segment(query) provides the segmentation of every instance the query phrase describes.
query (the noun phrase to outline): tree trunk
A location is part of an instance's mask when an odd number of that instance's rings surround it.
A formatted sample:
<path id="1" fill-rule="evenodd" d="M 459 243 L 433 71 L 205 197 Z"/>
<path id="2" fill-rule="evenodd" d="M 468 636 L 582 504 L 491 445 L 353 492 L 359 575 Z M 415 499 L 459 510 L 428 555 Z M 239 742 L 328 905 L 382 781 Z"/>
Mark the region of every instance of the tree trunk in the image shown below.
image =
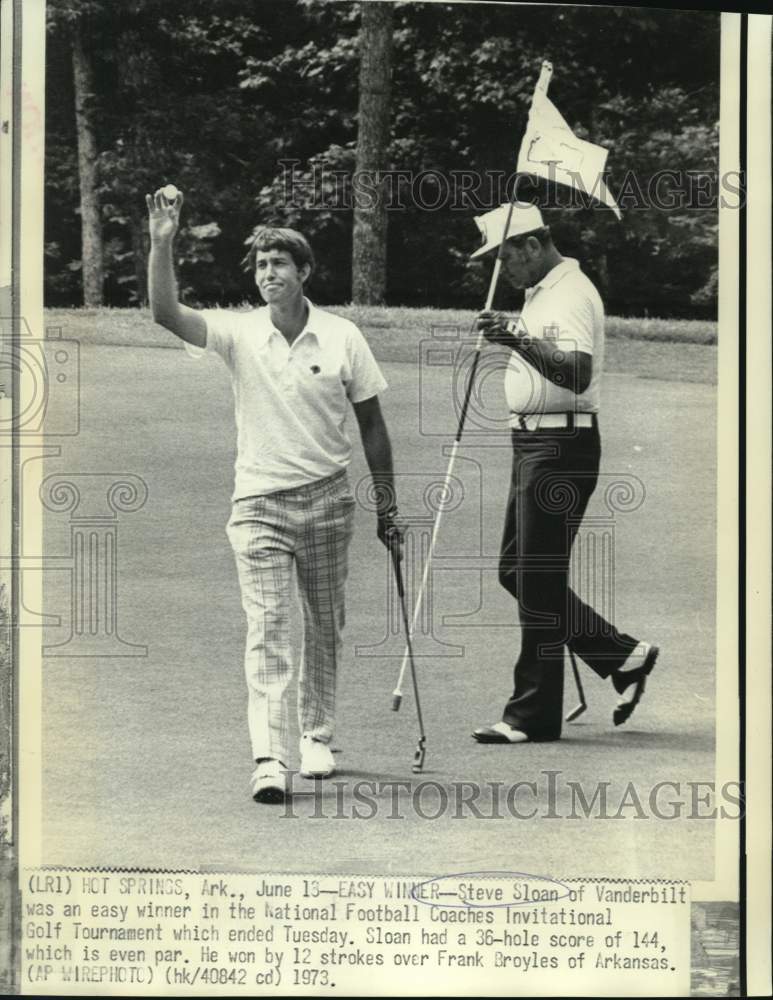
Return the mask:
<path id="1" fill-rule="evenodd" d="M 77 21 L 72 28 L 72 64 L 73 68 L 80 196 L 82 260 L 83 305 L 88 306 L 101 306 L 103 302 L 103 252 L 100 204 L 97 188 L 97 147 L 94 123 L 94 75 L 90 55 L 84 45 L 81 26 Z"/>
<path id="2" fill-rule="evenodd" d="M 384 302 L 386 287 L 387 210 L 384 181 L 376 182 L 376 172 L 384 170 L 389 134 L 389 122 L 393 10 L 391 2 L 361 2 L 360 62 L 357 153 L 353 186 L 354 198 L 353 250 L 352 257 L 352 301 L 358 304 L 378 304 Z"/>

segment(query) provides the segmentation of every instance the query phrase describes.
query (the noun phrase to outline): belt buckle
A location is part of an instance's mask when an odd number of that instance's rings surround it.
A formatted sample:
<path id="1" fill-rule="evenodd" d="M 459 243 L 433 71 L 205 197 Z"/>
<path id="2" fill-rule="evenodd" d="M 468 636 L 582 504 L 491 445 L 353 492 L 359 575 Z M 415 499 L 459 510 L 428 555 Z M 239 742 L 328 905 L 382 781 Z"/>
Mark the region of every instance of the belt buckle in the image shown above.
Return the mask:
<path id="1" fill-rule="evenodd" d="M 523 432 L 536 430 L 539 426 L 540 420 L 540 414 L 535 413 L 525 414 L 519 413 L 514 415 L 517 421 L 518 429 Z"/>

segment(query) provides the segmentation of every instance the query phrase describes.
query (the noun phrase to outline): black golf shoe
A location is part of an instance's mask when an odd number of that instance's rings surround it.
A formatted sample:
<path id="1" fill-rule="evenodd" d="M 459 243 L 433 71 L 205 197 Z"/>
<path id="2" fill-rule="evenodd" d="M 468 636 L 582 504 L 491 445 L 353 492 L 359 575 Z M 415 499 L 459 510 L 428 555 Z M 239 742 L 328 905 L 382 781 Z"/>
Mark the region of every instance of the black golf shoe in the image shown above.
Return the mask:
<path id="1" fill-rule="evenodd" d="M 611 676 L 615 689 L 620 696 L 618 703 L 613 712 L 613 721 L 615 726 L 619 726 L 628 720 L 639 703 L 645 690 L 646 679 L 654 667 L 659 654 L 659 647 L 652 645 L 646 652 L 641 666 L 627 671 L 619 670 Z"/>

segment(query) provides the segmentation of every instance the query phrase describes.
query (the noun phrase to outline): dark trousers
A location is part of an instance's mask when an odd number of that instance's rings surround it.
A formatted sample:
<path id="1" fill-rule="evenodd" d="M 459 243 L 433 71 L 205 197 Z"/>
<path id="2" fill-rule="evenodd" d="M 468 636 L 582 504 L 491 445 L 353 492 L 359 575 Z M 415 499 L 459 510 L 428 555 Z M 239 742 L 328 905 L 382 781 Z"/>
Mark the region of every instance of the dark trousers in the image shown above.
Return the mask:
<path id="1" fill-rule="evenodd" d="M 521 631 L 521 650 L 514 669 L 514 690 L 503 712 L 503 720 L 535 740 L 556 740 L 561 735 L 564 662 L 564 645 L 584 660 L 599 676 L 606 677 L 619 668 L 638 643 L 634 638 L 620 633 L 569 587 L 568 578 L 571 549 L 581 520 L 597 482 L 601 450 L 598 427 L 557 431 L 512 431 L 513 465 L 499 565 L 499 581 L 518 602 Z"/>

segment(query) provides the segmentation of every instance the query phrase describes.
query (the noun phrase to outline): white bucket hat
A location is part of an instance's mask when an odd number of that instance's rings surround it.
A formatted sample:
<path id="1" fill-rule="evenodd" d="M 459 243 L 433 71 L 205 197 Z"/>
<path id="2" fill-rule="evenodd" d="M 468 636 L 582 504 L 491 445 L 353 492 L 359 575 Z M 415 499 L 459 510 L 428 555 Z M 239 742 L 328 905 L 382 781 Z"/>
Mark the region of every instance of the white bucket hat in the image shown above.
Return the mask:
<path id="1" fill-rule="evenodd" d="M 508 232 L 504 233 L 510 205 L 505 203 L 495 209 L 475 218 L 475 222 L 481 232 L 483 239 L 483 245 L 471 255 L 471 260 L 480 257 L 499 247 L 505 239 L 526 234 L 543 227 L 544 223 L 540 210 L 535 206 L 528 203 L 516 201 L 513 205 L 513 209 Z"/>

